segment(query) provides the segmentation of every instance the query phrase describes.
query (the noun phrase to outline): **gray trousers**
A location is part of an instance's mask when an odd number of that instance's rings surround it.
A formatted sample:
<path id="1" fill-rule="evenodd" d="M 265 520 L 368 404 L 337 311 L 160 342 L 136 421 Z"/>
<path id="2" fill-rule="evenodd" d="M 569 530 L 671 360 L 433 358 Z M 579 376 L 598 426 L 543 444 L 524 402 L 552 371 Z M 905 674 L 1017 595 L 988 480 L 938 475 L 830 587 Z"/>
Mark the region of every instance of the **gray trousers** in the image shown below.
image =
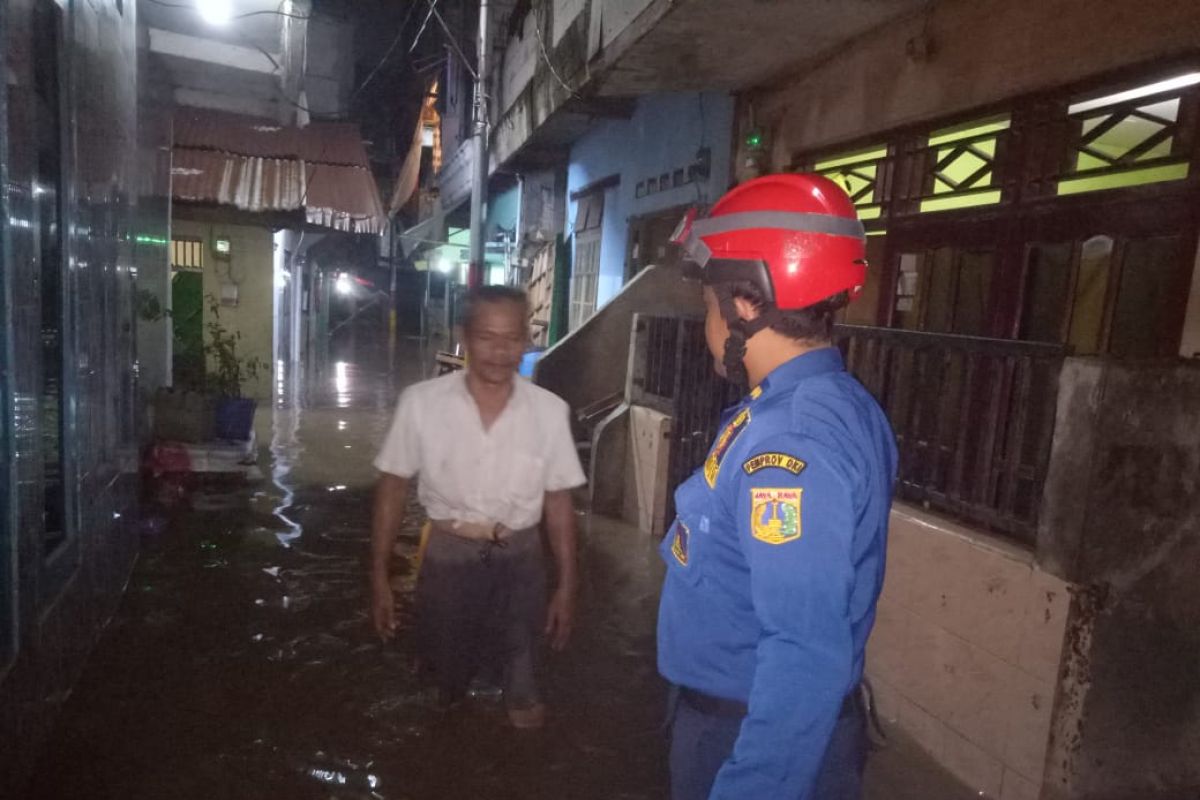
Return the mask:
<path id="1" fill-rule="evenodd" d="M 452 701 L 461 698 L 479 671 L 495 669 L 502 673 L 506 703 L 513 708 L 523 708 L 537 702 L 538 645 L 546 614 L 546 573 L 541 539 L 537 528 L 518 531 L 500 544 L 486 543 L 432 530 L 416 588 L 416 635 L 422 675 Z"/>

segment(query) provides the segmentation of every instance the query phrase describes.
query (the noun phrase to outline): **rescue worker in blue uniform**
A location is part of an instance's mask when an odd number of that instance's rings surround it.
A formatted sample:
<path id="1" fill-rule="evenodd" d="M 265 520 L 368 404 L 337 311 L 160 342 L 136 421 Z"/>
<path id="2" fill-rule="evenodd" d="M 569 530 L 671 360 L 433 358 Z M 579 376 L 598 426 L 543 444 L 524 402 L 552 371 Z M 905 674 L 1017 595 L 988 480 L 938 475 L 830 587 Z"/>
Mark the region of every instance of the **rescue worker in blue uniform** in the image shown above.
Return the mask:
<path id="1" fill-rule="evenodd" d="M 887 524 L 896 468 L 894 437 L 884 413 L 864 388 L 845 371 L 840 352 L 830 344 L 833 314 L 860 293 L 865 280 L 864 232 L 848 196 L 833 182 L 816 175 L 772 175 L 742 184 L 724 196 L 705 219 L 689 215 L 676 234 L 690 262 L 700 267 L 706 303 L 706 337 L 719 373 L 751 387 L 743 402 L 727 412 L 704 465 L 676 491 L 677 516 L 661 547 L 668 568 L 661 601 L 658 635 L 659 670 L 672 685 L 670 768 L 673 800 L 857 800 L 868 746 L 862 682 L 865 649 L 883 579 Z"/>

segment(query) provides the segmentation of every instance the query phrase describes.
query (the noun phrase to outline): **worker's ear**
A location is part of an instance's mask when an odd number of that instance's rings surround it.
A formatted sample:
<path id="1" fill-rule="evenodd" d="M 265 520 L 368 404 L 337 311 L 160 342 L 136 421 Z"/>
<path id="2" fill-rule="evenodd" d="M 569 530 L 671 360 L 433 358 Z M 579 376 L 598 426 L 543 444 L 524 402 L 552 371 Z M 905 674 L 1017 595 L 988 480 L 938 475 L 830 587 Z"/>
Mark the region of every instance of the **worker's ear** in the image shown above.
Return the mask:
<path id="1" fill-rule="evenodd" d="M 756 319 L 760 316 L 760 312 L 756 305 L 746 298 L 740 297 L 734 297 L 734 307 L 739 317 L 744 320 L 749 321 Z"/>

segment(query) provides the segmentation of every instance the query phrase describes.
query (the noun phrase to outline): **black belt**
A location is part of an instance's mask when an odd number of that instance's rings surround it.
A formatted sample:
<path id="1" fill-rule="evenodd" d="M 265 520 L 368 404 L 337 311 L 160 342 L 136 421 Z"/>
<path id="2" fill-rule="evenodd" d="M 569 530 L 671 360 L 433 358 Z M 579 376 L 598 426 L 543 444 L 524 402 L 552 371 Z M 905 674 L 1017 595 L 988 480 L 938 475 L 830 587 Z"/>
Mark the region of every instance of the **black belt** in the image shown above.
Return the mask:
<path id="1" fill-rule="evenodd" d="M 746 704 L 739 701 L 709 695 L 687 687 L 678 687 L 680 700 L 698 712 L 712 716 L 741 718 L 748 714 L 748 708 Z M 861 707 L 861 691 L 856 687 L 844 698 L 840 712 L 840 716 L 844 717 L 858 712 Z"/>

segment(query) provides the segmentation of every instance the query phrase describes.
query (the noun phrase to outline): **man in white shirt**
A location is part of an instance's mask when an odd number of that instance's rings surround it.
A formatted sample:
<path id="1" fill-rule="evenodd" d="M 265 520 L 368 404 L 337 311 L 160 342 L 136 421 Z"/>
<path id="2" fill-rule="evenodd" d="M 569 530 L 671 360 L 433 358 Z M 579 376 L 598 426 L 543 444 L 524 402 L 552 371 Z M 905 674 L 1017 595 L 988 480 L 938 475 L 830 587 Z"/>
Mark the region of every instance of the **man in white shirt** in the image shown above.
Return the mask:
<path id="1" fill-rule="evenodd" d="M 395 631 L 394 600 L 388 578 L 394 538 L 401 524 L 410 482 L 419 476 L 417 497 L 434 523 L 416 590 L 416 636 L 423 674 L 437 687 L 442 704 L 459 701 L 482 663 L 503 665 L 505 698 L 510 720 L 517 727 L 541 727 L 545 713 L 535 681 L 538 634 L 545 633 L 556 651 L 566 646 L 573 623 L 577 583 L 575 522 L 570 490 L 585 482 L 570 429 L 567 403 L 516 375 L 528 338 L 526 295 L 512 288 L 489 286 L 471 292 L 464 321 L 467 369 L 411 386 L 401 394 L 389 434 L 374 464 L 381 473 L 375 496 L 371 558 L 372 616 L 376 631 L 387 640 Z M 543 517 L 559 580 L 548 604 L 540 527 Z"/>

